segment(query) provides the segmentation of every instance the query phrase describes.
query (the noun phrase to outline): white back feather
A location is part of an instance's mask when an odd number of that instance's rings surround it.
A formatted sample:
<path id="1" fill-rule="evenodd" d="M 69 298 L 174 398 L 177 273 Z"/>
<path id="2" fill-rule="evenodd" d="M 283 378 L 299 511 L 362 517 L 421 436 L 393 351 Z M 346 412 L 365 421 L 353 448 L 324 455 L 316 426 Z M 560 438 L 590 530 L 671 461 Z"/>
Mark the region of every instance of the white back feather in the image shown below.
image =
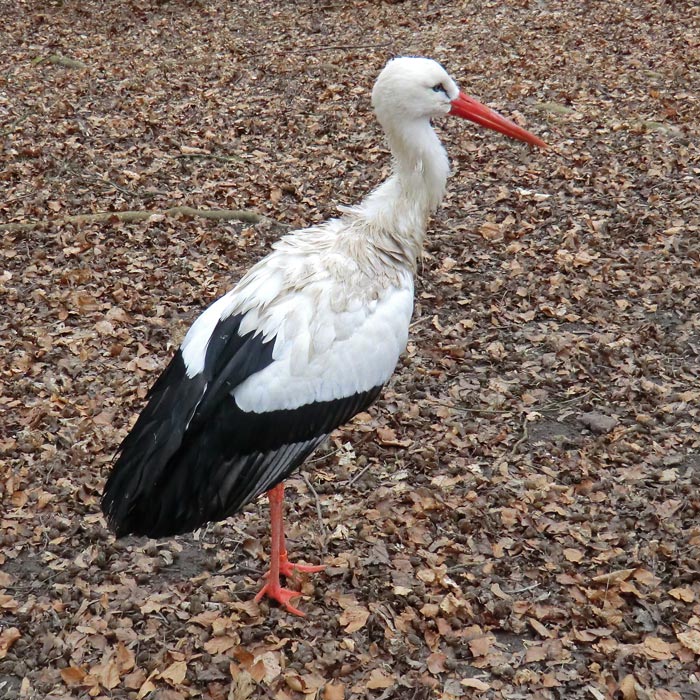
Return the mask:
<path id="1" fill-rule="evenodd" d="M 440 65 L 426 58 L 400 58 L 389 62 L 375 84 L 372 99 L 377 116 L 385 130 L 393 157 L 393 175 L 356 206 L 341 208 L 342 217 L 282 237 L 268 256 L 252 267 L 235 288 L 208 308 L 195 322 L 183 342 L 182 351 L 188 377 L 203 372 L 207 346 L 217 322 L 234 314 L 244 314 L 238 333 L 260 333 L 265 340 L 275 339 L 272 364 L 252 376 L 233 391 L 240 408 L 257 412 L 296 407 L 314 401 L 327 401 L 366 391 L 387 381 L 405 347 L 413 304 L 413 276 L 422 247 L 428 218 L 442 199 L 449 170 L 448 158 L 432 127 L 430 118 L 449 113 L 451 100 L 459 93 L 456 85 Z M 437 84 L 444 86 L 444 93 L 431 89 Z"/>

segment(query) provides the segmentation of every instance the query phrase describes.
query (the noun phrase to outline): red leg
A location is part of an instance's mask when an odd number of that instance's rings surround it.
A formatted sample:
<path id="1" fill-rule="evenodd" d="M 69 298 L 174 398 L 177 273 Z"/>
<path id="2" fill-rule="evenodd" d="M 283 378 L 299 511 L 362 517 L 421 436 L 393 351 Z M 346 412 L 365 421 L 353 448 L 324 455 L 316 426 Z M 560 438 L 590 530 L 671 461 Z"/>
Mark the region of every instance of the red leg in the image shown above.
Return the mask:
<path id="1" fill-rule="evenodd" d="M 281 574 L 287 577 L 292 576 L 295 570 L 304 573 L 316 573 L 325 570 L 325 565 L 307 565 L 292 563 L 288 561 L 284 532 L 283 522 L 281 520 L 280 537 L 279 570 Z M 277 488 L 281 489 L 282 494 L 285 486 L 281 484 Z"/>
<path id="2" fill-rule="evenodd" d="M 293 614 L 304 616 L 304 613 L 290 604 L 292 598 L 300 596 L 300 592 L 293 591 L 282 587 L 280 583 L 280 574 L 287 575 L 286 571 L 292 566 L 288 564 L 284 542 L 283 525 L 283 502 L 284 486 L 280 484 L 267 492 L 270 504 L 271 528 L 271 546 L 270 569 L 267 575 L 267 582 L 254 598 L 257 603 L 264 595 L 277 601 Z M 283 561 L 285 570 L 280 567 Z"/>

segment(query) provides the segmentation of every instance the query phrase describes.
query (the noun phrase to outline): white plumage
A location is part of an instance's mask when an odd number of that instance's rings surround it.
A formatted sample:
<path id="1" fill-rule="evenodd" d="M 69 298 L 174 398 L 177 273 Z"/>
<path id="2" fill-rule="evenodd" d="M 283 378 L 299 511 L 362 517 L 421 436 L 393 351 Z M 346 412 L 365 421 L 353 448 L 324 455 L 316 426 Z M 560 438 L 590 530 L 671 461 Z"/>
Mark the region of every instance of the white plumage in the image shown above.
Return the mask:
<path id="1" fill-rule="evenodd" d="M 341 208 L 341 217 L 280 238 L 269 255 L 252 267 L 233 289 L 206 309 L 190 328 L 179 351 L 149 393 L 149 402 L 123 444 L 103 496 L 103 509 L 118 534 L 132 533 L 160 536 L 187 531 L 233 514 L 263 491 L 270 490 L 273 510 L 272 558 L 269 582 L 262 591 L 297 613 L 288 600 L 296 594 L 280 587 L 279 574 L 290 574 L 281 522 L 281 483 L 334 429 L 371 404 L 391 375 L 406 344 L 413 305 L 413 280 L 429 217 L 441 201 L 449 171 L 448 158 L 433 129 L 431 119 L 453 113 L 533 144 L 542 145 L 542 141 L 460 92 L 454 82 L 440 65 L 430 59 L 407 57 L 388 62 L 373 88 L 372 102 L 393 154 L 393 175 L 356 206 Z"/>

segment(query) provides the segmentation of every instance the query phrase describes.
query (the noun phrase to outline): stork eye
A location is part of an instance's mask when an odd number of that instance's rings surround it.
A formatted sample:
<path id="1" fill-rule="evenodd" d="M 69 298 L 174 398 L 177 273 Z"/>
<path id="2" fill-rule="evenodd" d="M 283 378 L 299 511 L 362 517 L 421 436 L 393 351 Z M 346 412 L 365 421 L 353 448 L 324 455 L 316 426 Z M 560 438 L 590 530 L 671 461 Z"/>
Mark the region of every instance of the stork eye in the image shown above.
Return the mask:
<path id="1" fill-rule="evenodd" d="M 432 87 L 432 90 L 437 93 L 441 92 L 447 96 L 447 92 L 444 86 L 440 83 L 438 83 Z"/>

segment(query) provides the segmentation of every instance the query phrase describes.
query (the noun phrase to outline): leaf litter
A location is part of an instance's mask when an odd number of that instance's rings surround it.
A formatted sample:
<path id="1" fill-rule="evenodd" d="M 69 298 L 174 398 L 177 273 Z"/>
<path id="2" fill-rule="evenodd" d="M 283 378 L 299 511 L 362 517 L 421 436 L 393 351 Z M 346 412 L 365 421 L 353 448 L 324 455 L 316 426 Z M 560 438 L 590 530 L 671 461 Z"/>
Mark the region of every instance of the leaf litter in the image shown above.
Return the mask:
<path id="1" fill-rule="evenodd" d="M 6 9 L 0 96 L 2 171 L 0 293 L 2 297 L 0 591 L 0 697 L 56 699 L 65 697 L 242 700 L 249 698 L 603 698 L 684 700 L 697 694 L 700 650 L 700 423 L 699 178 L 697 68 L 698 20 L 689 3 L 465 3 L 169 3 L 133 0 L 117 4 L 16 3 Z M 305 620 L 253 603 L 268 537 L 265 505 L 187 536 L 158 541 L 114 540 L 99 514 L 99 495 L 113 455 L 155 377 L 203 306 L 228 289 L 284 230 L 322 220 L 381 180 L 390 165 L 368 102 L 372 82 L 389 55 L 426 54 L 443 62 L 465 89 L 543 136 L 553 147 L 540 153 L 464 124 L 438 124 L 454 168 L 445 203 L 433 221 L 421 268 L 411 340 L 396 375 L 376 406 L 336 433 L 307 469 L 315 495 L 300 476 L 291 480 L 290 545 L 299 557 L 329 565 L 324 575 L 299 577 Z M 262 220 L 204 219 L 190 211 L 248 211 Z M 316 526 L 319 507 L 327 530 Z"/>

